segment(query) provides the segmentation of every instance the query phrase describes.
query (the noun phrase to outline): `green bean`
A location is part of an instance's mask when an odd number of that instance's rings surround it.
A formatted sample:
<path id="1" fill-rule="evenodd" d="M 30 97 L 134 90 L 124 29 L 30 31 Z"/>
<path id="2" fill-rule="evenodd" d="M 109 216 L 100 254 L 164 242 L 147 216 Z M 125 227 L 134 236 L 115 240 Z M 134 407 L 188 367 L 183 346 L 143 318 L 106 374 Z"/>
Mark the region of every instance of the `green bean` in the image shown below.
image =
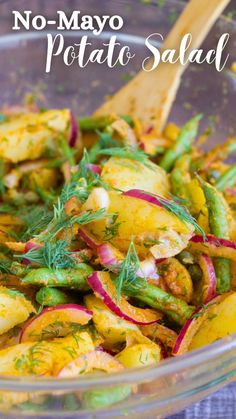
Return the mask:
<path id="1" fill-rule="evenodd" d="M 17 275 L 19 277 L 23 277 L 31 270 L 29 266 L 24 266 L 22 265 L 18 262 L 14 261 L 14 263 L 13 261 L 9 267 L 9 272 L 14 275 Z"/>
<path id="2" fill-rule="evenodd" d="M 112 405 L 121 401 L 125 399 L 130 395 L 132 390 L 130 385 L 123 385 L 118 387 L 104 388 L 88 391 L 84 392 L 81 398 L 82 404 L 84 408 L 91 409 L 96 409 L 101 408 Z"/>
<path id="3" fill-rule="evenodd" d="M 168 172 L 173 168 L 175 162 L 182 154 L 187 153 L 191 150 L 192 144 L 197 134 L 198 126 L 199 122 L 203 115 L 197 115 L 185 124 L 181 130 L 175 143 L 174 146 L 165 153 L 159 165 Z"/>
<path id="4" fill-rule="evenodd" d="M 195 264 L 195 259 L 193 255 L 189 252 L 186 250 L 184 250 L 175 257 L 184 265 L 191 265 Z"/>
<path id="5" fill-rule="evenodd" d="M 78 120 L 81 131 L 86 131 L 100 129 L 104 129 L 114 121 L 114 117 L 107 115 L 105 116 L 91 116 L 79 117 Z M 127 122 L 130 126 L 133 126 L 133 121 L 131 117 L 129 116 L 124 115 L 120 117 Z"/>
<path id="6" fill-rule="evenodd" d="M 54 270 L 47 268 L 32 269 L 22 280 L 22 283 L 40 286 L 58 287 L 62 287 L 84 291 L 89 289 L 86 279 L 94 270 L 88 265 L 82 263 L 78 264 L 76 268 L 66 269 L 58 269 Z"/>
<path id="7" fill-rule="evenodd" d="M 109 115 L 105 116 L 89 116 L 79 117 L 78 120 L 81 131 L 86 131 L 99 129 L 103 129 L 105 128 L 112 123 L 112 120 L 111 116 L 107 116 Z"/>
<path id="8" fill-rule="evenodd" d="M 43 287 L 36 294 L 36 300 L 40 305 L 45 306 L 51 307 L 63 304 L 71 303 L 75 300 L 69 295 L 57 288 Z"/>
<path id="9" fill-rule="evenodd" d="M 169 317 L 176 322 L 181 325 L 183 325 L 187 319 L 191 317 L 193 313 L 193 308 L 189 306 L 182 300 L 164 291 L 160 288 L 156 286 L 149 284 L 143 279 L 137 278 L 135 284 L 135 285 L 130 284 L 126 287 L 124 285 L 124 291 L 127 296 L 133 297 L 145 303 L 151 307 L 155 309 L 159 310 L 163 312 Z"/>
<path id="10" fill-rule="evenodd" d="M 192 280 L 194 283 L 198 283 L 202 278 L 202 271 L 198 264 L 188 265 L 188 271 L 190 275 Z"/>
<path id="11" fill-rule="evenodd" d="M 231 138 L 228 140 L 223 144 L 218 145 L 210 150 L 204 155 L 192 162 L 191 172 L 194 173 L 202 169 L 205 170 L 210 167 L 211 164 L 215 161 L 223 160 L 227 159 L 230 155 L 236 152 L 236 138 Z"/>
<path id="12" fill-rule="evenodd" d="M 171 173 L 170 175 L 171 189 L 173 194 L 179 197 L 186 199 L 188 196 L 188 195 L 184 181 L 183 176 L 182 170 L 178 168 L 174 168 Z"/>
<path id="13" fill-rule="evenodd" d="M 227 218 L 227 210 L 226 203 L 222 195 L 217 191 L 215 187 L 204 181 L 200 180 L 204 192 L 209 213 L 209 224 L 211 233 L 215 235 L 216 237 L 228 239 L 229 237 L 229 228 Z M 226 292 L 230 289 L 231 277 L 230 261 L 226 259 L 222 258 L 216 258 L 214 263 L 217 280 L 217 290 L 220 294 Z"/>
<path id="14" fill-rule="evenodd" d="M 225 188 L 234 186 L 234 185 L 236 181 L 236 164 L 228 168 L 219 178 L 215 184 L 215 186 L 219 191 L 223 191 Z"/>

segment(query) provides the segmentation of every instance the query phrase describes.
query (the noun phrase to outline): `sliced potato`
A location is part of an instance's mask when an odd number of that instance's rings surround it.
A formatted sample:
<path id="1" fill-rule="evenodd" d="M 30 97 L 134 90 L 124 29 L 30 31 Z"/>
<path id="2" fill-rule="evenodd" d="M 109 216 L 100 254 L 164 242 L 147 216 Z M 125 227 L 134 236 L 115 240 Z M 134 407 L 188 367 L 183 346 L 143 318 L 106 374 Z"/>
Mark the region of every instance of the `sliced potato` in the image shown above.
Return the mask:
<path id="1" fill-rule="evenodd" d="M 69 135 L 71 117 L 70 110 L 65 109 L 63 110 L 50 110 L 45 112 L 24 114 L 13 116 L 8 120 L 0 124 L 0 158 L 4 159 L 11 162 L 16 163 L 27 159 L 34 160 L 40 157 L 45 152 L 47 148 L 54 148 L 53 143 L 58 136 L 58 134 Z"/>
<path id="2" fill-rule="evenodd" d="M 161 168 L 155 164 L 150 162 L 150 168 L 140 162 L 128 159 L 112 157 L 104 164 L 101 176 L 104 181 L 112 187 L 125 191 L 132 189 L 140 189 L 163 196 L 167 196 L 170 189 L 168 178 L 166 172 Z"/>
<path id="3" fill-rule="evenodd" d="M 0 287 L 0 335 L 6 332 L 15 326 L 27 320 L 30 314 L 35 311 L 35 310 L 31 303 L 26 299 L 22 293 L 4 287 Z"/>
<path id="4" fill-rule="evenodd" d="M 86 307 L 93 311 L 93 321 L 97 330 L 105 339 L 103 345 L 108 348 L 109 347 L 113 347 L 117 344 L 124 343 L 126 340 L 126 336 L 127 332 L 132 331 L 140 332 L 139 331 L 138 327 L 134 324 L 128 322 L 120 318 L 110 311 L 102 301 L 94 295 L 90 294 L 92 295 L 88 295 L 84 298 Z"/>
<path id="5" fill-rule="evenodd" d="M 209 344 L 232 333 L 236 333 L 236 293 L 231 293 L 226 295 L 220 300 L 218 304 L 212 305 L 207 312 L 207 316 L 200 328 L 193 338 L 189 347 L 189 350 L 197 349 Z"/>
<path id="6" fill-rule="evenodd" d="M 161 350 L 160 346 L 156 344 L 139 343 L 132 346 L 127 347 L 119 353 L 116 357 L 126 368 L 133 368 L 145 366 L 157 363 L 161 360 Z"/>
<path id="7" fill-rule="evenodd" d="M 0 375 L 8 376 L 43 375 L 57 375 L 58 373 L 63 367 L 65 365 L 78 356 L 90 351 L 94 350 L 94 345 L 90 336 L 87 332 L 83 332 L 63 338 L 54 339 L 51 341 L 32 342 L 22 343 L 0 351 Z"/>
<path id="8" fill-rule="evenodd" d="M 186 247 L 193 231 L 193 227 L 189 224 L 184 223 L 176 216 L 164 208 L 158 207 L 143 200 L 127 196 L 114 192 L 109 192 L 110 203 L 107 212 L 110 214 L 118 214 L 116 221 L 118 227 L 116 235 L 112 238 L 110 242 L 121 251 L 126 253 L 132 239 L 140 257 L 145 258 L 149 253 L 150 247 L 152 253 L 155 258 L 168 257 L 173 256 Z M 93 235 L 100 240 L 104 240 L 104 232 L 109 225 L 110 219 L 102 219 L 104 220 L 94 221 L 86 226 Z"/>

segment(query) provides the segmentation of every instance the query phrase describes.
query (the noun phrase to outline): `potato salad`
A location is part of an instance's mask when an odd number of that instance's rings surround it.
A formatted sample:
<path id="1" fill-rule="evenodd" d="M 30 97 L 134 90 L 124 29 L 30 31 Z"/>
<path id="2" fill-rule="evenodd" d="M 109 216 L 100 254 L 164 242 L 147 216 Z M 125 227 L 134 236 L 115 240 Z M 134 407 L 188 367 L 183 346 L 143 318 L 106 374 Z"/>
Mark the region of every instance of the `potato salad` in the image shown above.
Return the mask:
<path id="1" fill-rule="evenodd" d="M 151 127 L 144 130 L 140 121 L 127 115 L 117 115 L 77 117 L 68 109 L 53 110 L 16 106 L 2 109 L 0 118 L 0 376 L 16 377 L 73 378 L 100 372 L 113 374 L 126 369 L 156 365 L 167 357 L 176 357 L 211 343 L 236 331 L 236 225 L 235 221 L 236 201 L 236 165 L 227 164 L 228 159 L 236 150 L 236 138 L 230 138 L 206 152 L 201 145 L 206 138 L 199 134 L 199 123 L 204 116 L 196 115 L 181 128 L 170 122 L 161 135 Z M 117 390 L 117 400 L 125 398 L 131 389 L 125 386 Z"/>

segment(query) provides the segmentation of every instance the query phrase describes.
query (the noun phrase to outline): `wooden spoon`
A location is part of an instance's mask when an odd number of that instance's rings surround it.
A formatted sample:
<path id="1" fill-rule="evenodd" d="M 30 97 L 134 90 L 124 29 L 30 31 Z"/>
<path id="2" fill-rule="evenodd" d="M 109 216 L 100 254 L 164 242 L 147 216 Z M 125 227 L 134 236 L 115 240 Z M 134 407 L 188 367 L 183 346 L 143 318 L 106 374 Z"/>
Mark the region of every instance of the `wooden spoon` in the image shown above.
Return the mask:
<path id="1" fill-rule="evenodd" d="M 112 113 L 123 115 L 134 115 L 140 119 L 145 127 L 152 126 L 160 133 L 164 127 L 181 81 L 181 77 L 187 66 L 183 66 L 178 62 L 175 64 L 163 63 L 161 62 L 155 70 L 148 72 L 141 70 L 134 78 L 107 101 L 96 111 L 95 115 L 104 115 Z M 165 40 L 162 50 L 171 49 L 179 50 L 180 43 L 183 36 L 187 33 L 192 33 L 192 42 L 188 52 L 199 47 L 207 35 L 214 23 L 220 15 L 230 0 L 191 0 L 185 8 L 181 15 Z"/>

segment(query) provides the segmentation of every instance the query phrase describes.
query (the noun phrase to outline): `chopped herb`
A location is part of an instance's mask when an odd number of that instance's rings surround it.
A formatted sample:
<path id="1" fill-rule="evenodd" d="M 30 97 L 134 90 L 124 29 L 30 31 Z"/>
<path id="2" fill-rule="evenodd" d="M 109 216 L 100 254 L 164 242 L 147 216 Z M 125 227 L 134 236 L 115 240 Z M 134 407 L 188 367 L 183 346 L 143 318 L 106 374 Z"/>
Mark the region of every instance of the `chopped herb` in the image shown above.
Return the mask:
<path id="1" fill-rule="evenodd" d="M 120 214 L 116 213 L 112 215 L 111 220 L 108 226 L 105 227 L 104 234 L 104 240 L 107 241 L 108 241 L 114 238 L 118 233 L 119 227 L 121 223 L 122 222 L 117 222 L 117 219 L 119 215 Z"/>
<path id="2" fill-rule="evenodd" d="M 70 217 L 67 216 L 61 202 L 58 198 L 58 204 L 54 206 L 54 216 L 52 220 L 45 231 L 37 237 L 41 240 L 47 241 L 53 238 L 60 232 L 63 230 L 67 230 L 72 228 L 74 224 L 84 225 L 96 220 L 100 220 L 105 218 L 107 216 L 105 207 L 96 211 L 88 210 L 81 213 L 81 214 Z"/>
<path id="3" fill-rule="evenodd" d="M 3 273 L 11 273 L 11 268 L 10 270 L 12 263 L 12 261 L 8 259 L 0 259 L 0 272 Z"/>
<path id="4" fill-rule="evenodd" d="M 121 293 L 122 288 L 124 285 L 126 286 L 135 282 L 137 276 L 137 272 L 140 266 L 140 262 L 133 241 L 131 241 L 131 242 L 128 249 L 127 254 L 120 266 L 120 271 L 119 275 L 116 279 L 117 291 L 117 300 L 119 300 Z"/>
<path id="5" fill-rule="evenodd" d="M 149 192 L 145 191 L 145 194 L 147 194 L 155 198 L 158 203 L 173 214 L 177 216 L 180 220 L 186 223 L 192 224 L 195 228 L 195 230 L 199 232 L 205 239 L 206 236 L 204 230 L 200 227 L 194 217 L 190 214 L 189 210 L 178 202 L 182 199 L 177 197 L 178 201 L 171 199 L 169 199 L 169 200 L 158 195 L 153 194 Z"/>
<path id="6" fill-rule="evenodd" d="M 21 240 L 27 241 L 27 240 L 40 233 L 47 227 L 49 223 L 52 219 L 52 212 L 44 208 L 40 207 L 35 207 L 30 209 L 21 217 L 23 221 L 24 221 L 26 226 L 22 233 L 21 234 Z"/>
<path id="7" fill-rule="evenodd" d="M 137 161 L 143 164 L 147 167 L 152 170 L 154 170 L 154 167 L 150 160 L 145 152 L 135 147 L 130 147 L 127 146 L 123 147 L 115 147 L 111 148 L 103 149 L 99 151 L 98 152 L 99 155 L 105 155 L 118 157 L 132 160 Z"/>
<path id="8" fill-rule="evenodd" d="M 41 247 L 37 248 L 33 248 L 29 250 L 29 251 L 22 255 L 15 255 L 15 257 L 23 259 L 27 259 L 27 260 L 45 267 L 45 266 L 54 269 L 67 268 L 75 266 L 75 262 L 73 257 L 71 253 L 68 249 L 68 243 L 64 240 L 59 240 L 57 241 L 46 241 L 45 245 Z"/>
<path id="9" fill-rule="evenodd" d="M 62 153 L 62 155 L 66 157 L 66 161 L 67 159 L 72 167 L 73 166 L 75 165 L 75 160 L 74 155 L 76 151 L 76 150 L 69 146 L 68 142 L 64 137 L 60 137 L 58 140 L 58 143 Z"/>

